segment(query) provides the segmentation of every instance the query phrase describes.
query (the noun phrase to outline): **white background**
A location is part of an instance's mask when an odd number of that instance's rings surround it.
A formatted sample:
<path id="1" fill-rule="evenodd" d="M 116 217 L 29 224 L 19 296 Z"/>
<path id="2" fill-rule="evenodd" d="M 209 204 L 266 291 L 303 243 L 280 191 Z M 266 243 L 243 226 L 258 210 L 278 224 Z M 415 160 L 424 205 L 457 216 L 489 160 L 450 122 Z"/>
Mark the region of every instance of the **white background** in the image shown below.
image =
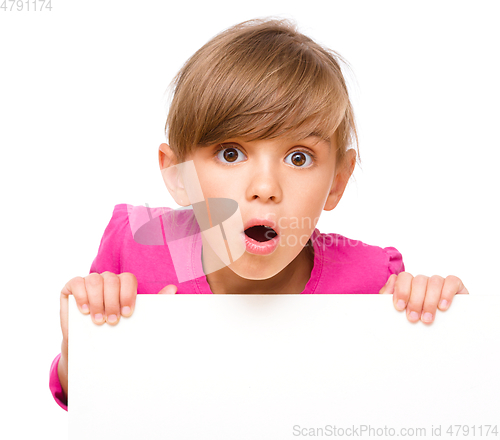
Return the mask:
<path id="1" fill-rule="evenodd" d="M 350 63 L 355 76 L 350 82 L 360 134 L 361 168 L 357 168 L 339 206 L 320 220 L 318 227 L 321 232 L 336 232 L 372 245 L 396 247 L 402 254 L 408 273 L 458 275 L 471 293 L 500 293 L 493 276 L 499 264 L 498 204 L 500 144 L 497 136 L 500 68 L 498 58 L 497 2 L 434 2 L 304 1 L 202 2 L 65 0 L 52 2 L 52 12 L 6 12 L 0 8 L 0 123 L 2 210 L 2 244 L 3 316 L 0 320 L 4 358 L 2 373 L 8 390 L 2 389 L 2 401 L 10 402 L 9 414 L 1 429 L 15 428 L 21 439 L 52 432 L 54 438 L 66 438 L 67 414 L 53 402 L 47 385 L 50 364 L 60 349 L 59 292 L 71 277 L 87 274 L 115 204 L 124 203 L 175 207 L 161 179 L 156 149 L 164 140 L 166 87 L 183 63 L 210 38 L 229 26 L 248 19 L 269 16 L 294 19 L 302 32 L 343 55 Z"/>

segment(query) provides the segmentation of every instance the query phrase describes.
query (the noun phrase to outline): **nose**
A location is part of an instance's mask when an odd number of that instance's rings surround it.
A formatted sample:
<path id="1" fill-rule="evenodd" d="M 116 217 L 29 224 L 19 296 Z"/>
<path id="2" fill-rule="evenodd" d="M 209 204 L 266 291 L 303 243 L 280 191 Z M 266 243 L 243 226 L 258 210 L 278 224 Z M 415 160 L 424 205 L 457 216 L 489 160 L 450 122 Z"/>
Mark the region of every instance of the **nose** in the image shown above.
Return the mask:
<path id="1" fill-rule="evenodd" d="M 265 203 L 269 200 L 278 203 L 282 198 L 282 188 L 281 188 L 279 172 L 268 164 L 264 164 L 260 163 L 254 172 L 247 190 L 247 196 L 250 200 L 259 199 Z"/>

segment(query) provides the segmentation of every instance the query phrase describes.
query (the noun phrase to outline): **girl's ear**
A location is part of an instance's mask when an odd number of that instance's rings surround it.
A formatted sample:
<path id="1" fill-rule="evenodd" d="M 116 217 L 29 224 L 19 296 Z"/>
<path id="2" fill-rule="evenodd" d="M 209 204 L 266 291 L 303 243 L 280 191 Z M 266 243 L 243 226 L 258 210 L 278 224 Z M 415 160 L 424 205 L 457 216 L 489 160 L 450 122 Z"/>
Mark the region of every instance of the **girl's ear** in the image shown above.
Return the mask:
<path id="1" fill-rule="evenodd" d="M 182 179 L 177 166 L 178 162 L 174 153 L 166 143 L 162 143 L 159 148 L 158 156 L 160 168 L 164 182 L 169 192 L 179 206 L 186 206 L 190 205 Z"/>
<path id="2" fill-rule="evenodd" d="M 324 210 L 328 211 L 332 210 L 336 207 L 340 200 L 346 187 L 349 180 L 354 170 L 356 162 L 356 152 L 353 148 L 347 151 L 343 166 L 337 170 L 331 189 L 326 200 Z"/>

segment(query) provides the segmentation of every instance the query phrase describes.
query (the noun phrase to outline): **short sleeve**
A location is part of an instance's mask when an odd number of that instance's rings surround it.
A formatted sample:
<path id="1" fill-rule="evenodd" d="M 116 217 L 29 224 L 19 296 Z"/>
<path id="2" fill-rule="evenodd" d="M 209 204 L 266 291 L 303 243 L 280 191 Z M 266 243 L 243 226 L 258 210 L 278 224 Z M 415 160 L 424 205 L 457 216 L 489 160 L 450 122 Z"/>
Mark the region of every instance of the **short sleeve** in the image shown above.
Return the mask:
<path id="1" fill-rule="evenodd" d="M 388 258 L 388 266 L 389 276 L 392 274 L 398 274 L 405 271 L 405 267 L 403 261 L 402 255 L 396 248 L 392 247 L 387 247 L 383 249 Z"/>
<path id="2" fill-rule="evenodd" d="M 101 273 L 107 271 L 117 274 L 121 273 L 121 250 L 127 229 L 130 228 L 128 220 L 127 204 L 120 204 L 115 206 L 112 216 L 104 232 L 99 246 L 97 255 L 92 263 L 89 273 Z"/>
<path id="3" fill-rule="evenodd" d="M 52 363 L 50 368 L 49 381 L 49 387 L 53 397 L 58 405 L 65 410 L 68 411 L 67 406 L 67 397 L 65 394 L 59 379 L 58 372 L 58 365 L 61 355 L 62 354 L 58 354 Z"/>

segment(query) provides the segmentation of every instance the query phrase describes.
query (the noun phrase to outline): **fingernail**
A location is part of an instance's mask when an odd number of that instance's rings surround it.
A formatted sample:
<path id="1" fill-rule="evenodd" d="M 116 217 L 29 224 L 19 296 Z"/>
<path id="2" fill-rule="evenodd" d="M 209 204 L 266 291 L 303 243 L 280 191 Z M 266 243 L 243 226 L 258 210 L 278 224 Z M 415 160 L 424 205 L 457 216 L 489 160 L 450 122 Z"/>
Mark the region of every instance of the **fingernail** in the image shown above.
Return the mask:
<path id="1" fill-rule="evenodd" d="M 83 312 L 87 313 L 89 310 L 89 308 L 87 304 L 83 304 L 81 308 Z"/>
<path id="2" fill-rule="evenodd" d="M 94 317 L 95 321 L 98 322 L 102 321 L 103 317 L 103 315 L 101 314 L 96 314 Z"/>
<path id="3" fill-rule="evenodd" d="M 441 300 L 440 304 L 440 308 L 444 308 L 446 307 L 448 303 L 447 300 L 443 300 L 445 299 Z"/>
<path id="4" fill-rule="evenodd" d="M 397 303 L 397 309 L 402 310 L 403 310 L 405 306 L 405 302 L 404 301 L 400 299 Z"/>
<path id="5" fill-rule="evenodd" d="M 418 313 L 414 311 L 412 311 L 409 316 L 412 320 L 414 320 L 418 319 Z"/>
<path id="6" fill-rule="evenodd" d="M 117 320 L 117 316 L 114 314 L 107 316 L 107 321 L 112 323 L 116 321 Z"/>
<path id="7" fill-rule="evenodd" d="M 433 318 L 433 315 L 431 313 L 427 312 L 423 315 L 423 320 L 426 322 L 431 322 Z"/>
<path id="8" fill-rule="evenodd" d="M 131 310 L 129 306 L 126 306 L 122 308 L 122 315 L 126 316 L 129 315 Z"/>

